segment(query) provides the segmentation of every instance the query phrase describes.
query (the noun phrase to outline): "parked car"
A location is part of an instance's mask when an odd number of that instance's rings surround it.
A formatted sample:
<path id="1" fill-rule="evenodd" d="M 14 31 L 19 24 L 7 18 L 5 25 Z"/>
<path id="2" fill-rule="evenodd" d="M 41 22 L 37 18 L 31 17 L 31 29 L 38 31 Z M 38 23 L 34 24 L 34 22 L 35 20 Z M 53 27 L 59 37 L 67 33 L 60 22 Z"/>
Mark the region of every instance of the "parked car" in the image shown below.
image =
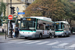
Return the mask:
<path id="1" fill-rule="evenodd" d="M 75 34 L 75 27 L 72 27 L 71 32 L 73 34 Z"/>

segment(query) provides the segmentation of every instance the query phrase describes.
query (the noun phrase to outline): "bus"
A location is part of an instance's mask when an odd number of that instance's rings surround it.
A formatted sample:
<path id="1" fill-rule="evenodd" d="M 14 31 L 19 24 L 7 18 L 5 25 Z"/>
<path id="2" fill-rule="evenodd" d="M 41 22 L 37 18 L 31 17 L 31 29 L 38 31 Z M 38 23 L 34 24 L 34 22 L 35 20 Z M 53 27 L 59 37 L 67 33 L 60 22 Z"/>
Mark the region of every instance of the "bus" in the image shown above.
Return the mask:
<path id="1" fill-rule="evenodd" d="M 64 37 L 69 36 L 70 36 L 71 32 L 70 30 L 70 26 L 68 22 L 66 21 L 59 21 L 55 22 L 55 36 L 66 36 Z"/>
<path id="2" fill-rule="evenodd" d="M 31 38 L 29 39 L 34 38 L 41 38 L 48 37 L 53 38 L 55 34 L 53 23 L 54 23 L 51 18 L 43 17 L 39 17 L 41 16 L 37 17 L 39 16 L 33 16 L 29 17 L 22 18 L 18 21 L 20 22 L 19 25 L 19 37 Z"/>

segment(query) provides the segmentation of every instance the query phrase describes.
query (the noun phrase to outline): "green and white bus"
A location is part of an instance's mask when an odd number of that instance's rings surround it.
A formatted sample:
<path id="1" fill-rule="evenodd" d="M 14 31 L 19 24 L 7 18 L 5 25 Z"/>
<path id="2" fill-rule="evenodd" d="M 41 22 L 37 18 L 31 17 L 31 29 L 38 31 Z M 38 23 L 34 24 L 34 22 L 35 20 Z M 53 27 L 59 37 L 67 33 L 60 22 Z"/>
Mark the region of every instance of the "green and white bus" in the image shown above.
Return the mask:
<path id="1" fill-rule="evenodd" d="M 32 17 L 28 17 L 22 18 L 20 19 L 19 28 L 20 29 L 19 32 L 19 37 L 32 38 L 37 38 L 50 37 L 50 38 L 54 37 L 55 33 L 54 29 L 53 24 L 54 23 L 51 18 L 43 17 L 38 16 L 40 17 L 37 16 L 30 16 Z"/>
<path id="2" fill-rule="evenodd" d="M 68 22 L 66 21 L 58 21 L 56 22 L 55 23 L 55 36 L 70 36 L 71 31 L 70 30 L 70 26 Z"/>

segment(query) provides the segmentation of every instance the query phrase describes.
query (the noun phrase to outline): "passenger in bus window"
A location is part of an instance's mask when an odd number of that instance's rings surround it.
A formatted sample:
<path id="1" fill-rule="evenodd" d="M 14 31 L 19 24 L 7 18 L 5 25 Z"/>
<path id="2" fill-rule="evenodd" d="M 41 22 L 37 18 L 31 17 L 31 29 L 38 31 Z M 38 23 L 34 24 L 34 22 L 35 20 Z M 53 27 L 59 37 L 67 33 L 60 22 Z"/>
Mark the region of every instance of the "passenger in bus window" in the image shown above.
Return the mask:
<path id="1" fill-rule="evenodd" d="M 44 25 L 43 24 L 39 24 L 39 29 L 44 30 Z"/>
<path id="2" fill-rule="evenodd" d="M 47 27 L 44 29 L 49 30 L 49 26 L 45 26 Z"/>

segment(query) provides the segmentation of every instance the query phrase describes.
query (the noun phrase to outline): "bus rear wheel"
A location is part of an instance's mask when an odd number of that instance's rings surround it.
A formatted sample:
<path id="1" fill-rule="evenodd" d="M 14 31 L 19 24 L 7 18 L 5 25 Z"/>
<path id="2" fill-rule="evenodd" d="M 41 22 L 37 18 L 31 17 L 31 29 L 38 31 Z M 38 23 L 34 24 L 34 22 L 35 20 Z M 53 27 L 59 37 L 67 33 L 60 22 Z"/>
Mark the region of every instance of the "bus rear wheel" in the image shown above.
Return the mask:
<path id="1" fill-rule="evenodd" d="M 42 38 L 42 34 L 41 35 L 40 33 L 39 38 Z"/>

